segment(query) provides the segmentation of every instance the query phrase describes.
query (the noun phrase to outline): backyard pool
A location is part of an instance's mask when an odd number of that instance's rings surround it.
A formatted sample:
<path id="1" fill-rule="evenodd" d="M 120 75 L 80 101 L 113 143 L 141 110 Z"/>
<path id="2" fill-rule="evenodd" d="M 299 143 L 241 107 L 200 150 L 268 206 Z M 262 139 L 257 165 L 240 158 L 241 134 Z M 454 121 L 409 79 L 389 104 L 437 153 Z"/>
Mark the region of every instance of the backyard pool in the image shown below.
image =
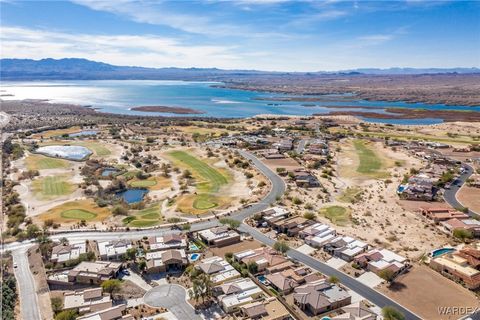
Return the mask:
<path id="1" fill-rule="evenodd" d="M 265 284 L 267 283 L 267 281 L 264 275 L 261 275 L 256 278 L 262 283 Z"/>
<path id="2" fill-rule="evenodd" d="M 59 145 L 50 145 L 48 146 L 43 146 L 36 149 L 36 152 L 42 154 L 53 157 L 57 157 L 62 158 L 69 160 L 76 160 L 78 161 L 83 160 L 93 153 L 86 147 L 81 146 Z"/>
<path id="3" fill-rule="evenodd" d="M 448 253 L 453 252 L 456 250 L 453 248 L 442 248 L 434 250 L 431 252 L 431 256 L 434 258 L 442 255 Z"/>
<path id="4" fill-rule="evenodd" d="M 189 255 L 189 259 L 191 262 L 195 262 L 196 261 L 200 258 L 200 254 L 196 253 L 191 254 Z"/>
<path id="5" fill-rule="evenodd" d="M 136 203 L 142 201 L 144 197 L 148 192 L 148 190 L 146 189 L 127 189 L 127 190 L 120 192 L 117 193 L 117 196 L 123 198 L 124 201 L 129 204 Z"/>
<path id="6" fill-rule="evenodd" d="M 397 190 L 397 193 L 403 193 L 408 187 L 408 185 L 400 185 Z"/>

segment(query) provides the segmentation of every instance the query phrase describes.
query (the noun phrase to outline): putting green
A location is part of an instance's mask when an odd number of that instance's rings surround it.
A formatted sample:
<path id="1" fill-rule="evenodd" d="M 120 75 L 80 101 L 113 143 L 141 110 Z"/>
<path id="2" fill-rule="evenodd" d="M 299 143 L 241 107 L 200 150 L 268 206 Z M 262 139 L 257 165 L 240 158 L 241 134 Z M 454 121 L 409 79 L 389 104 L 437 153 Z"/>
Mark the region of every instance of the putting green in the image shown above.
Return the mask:
<path id="1" fill-rule="evenodd" d="M 196 198 L 193 203 L 193 207 L 200 210 L 205 210 L 216 207 L 218 204 L 214 202 L 210 201 L 209 196 L 205 197 L 200 197 L 204 195 L 201 195 Z"/>
<path id="2" fill-rule="evenodd" d="M 81 209 L 72 209 L 61 212 L 61 217 L 69 219 L 88 220 L 94 219 L 94 218 L 98 216 L 95 213 Z"/>
<path id="3" fill-rule="evenodd" d="M 157 204 L 148 208 L 138 211 L 132 215 L 127 217 L 122 220 L 124 224 L 130 227 L 134 227 L 139 228 L 144 227 L 148 227 L 160 224 L 163 220 L 160 210 L 160 206 Z"/>

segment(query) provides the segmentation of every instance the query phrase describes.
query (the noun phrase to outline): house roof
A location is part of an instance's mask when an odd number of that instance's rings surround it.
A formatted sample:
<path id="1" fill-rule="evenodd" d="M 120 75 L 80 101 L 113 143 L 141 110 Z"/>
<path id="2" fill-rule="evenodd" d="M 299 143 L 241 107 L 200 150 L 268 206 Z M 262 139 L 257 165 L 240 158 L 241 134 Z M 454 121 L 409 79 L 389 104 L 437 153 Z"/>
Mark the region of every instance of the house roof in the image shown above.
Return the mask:
<path id="1" fill-rule="evenodd" d="M 266 275 L 266 279 L 271 282 L 274 286 L 283 291 L 289 290 L 297 286 L 298 286 L 297 282 L 281 273 L 277 273 L 273 274 Z"/>

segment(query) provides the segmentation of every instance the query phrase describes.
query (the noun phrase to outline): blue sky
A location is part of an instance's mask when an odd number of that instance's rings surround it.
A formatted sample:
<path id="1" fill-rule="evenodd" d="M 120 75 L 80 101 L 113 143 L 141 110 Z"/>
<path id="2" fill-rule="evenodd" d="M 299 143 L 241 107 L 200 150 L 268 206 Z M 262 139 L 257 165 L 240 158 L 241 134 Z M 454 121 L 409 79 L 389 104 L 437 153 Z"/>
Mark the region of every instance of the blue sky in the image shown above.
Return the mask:
<path id="1" fill-rule="evenodd" d="M 480 67 L 480 2 L 456 1 L 288 1 L 284 0 L 188 1 L 132 1 L 128 0 L 104 1 L 87 0 L 63 1 L 27 1 L 1 0 L 1 27 L 0 34 L 2 58 L 53 58 L 78 57 L 120 65 L 133 65 L 151 67 L 214 67 L 232 69 L 253 69 L 287 71 L 341 70 L 366 67 Z"/>

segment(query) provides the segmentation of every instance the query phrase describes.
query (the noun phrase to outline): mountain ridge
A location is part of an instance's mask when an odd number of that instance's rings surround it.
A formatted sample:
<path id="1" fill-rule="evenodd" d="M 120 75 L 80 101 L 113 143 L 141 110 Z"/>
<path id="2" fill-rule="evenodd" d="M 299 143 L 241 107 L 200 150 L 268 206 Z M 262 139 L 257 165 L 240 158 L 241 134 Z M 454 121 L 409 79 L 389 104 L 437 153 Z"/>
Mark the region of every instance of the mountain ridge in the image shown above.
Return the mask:
<path id="1" fill-rule="evenodd" d="M 293 72 L 237 69 L 201 68 L 194 67 L 188 68 L 169 67 L 151 68 L 136 66 L 120 66 L 79 58 L 69 58 L 57 59 L 49 58 L 37 60 L 28 59 L 0 58 L 0 77 L 5 80 L 124 80 L 190 80 L 209 79 L 213 80 L 224 77 L 267 75 L 302 75 L 306 76 L 327 75 L 345 75 L 349 76 L 364 75 L 388 75 L 450 74 L 465 74 L 480 73 L 480 69 L 475 67 L 469 68 L 462 67 L 456 68 L 421 68 L 395 67 L 386 69 L 374 68 L 365 68 L 331 71 Z"/>

